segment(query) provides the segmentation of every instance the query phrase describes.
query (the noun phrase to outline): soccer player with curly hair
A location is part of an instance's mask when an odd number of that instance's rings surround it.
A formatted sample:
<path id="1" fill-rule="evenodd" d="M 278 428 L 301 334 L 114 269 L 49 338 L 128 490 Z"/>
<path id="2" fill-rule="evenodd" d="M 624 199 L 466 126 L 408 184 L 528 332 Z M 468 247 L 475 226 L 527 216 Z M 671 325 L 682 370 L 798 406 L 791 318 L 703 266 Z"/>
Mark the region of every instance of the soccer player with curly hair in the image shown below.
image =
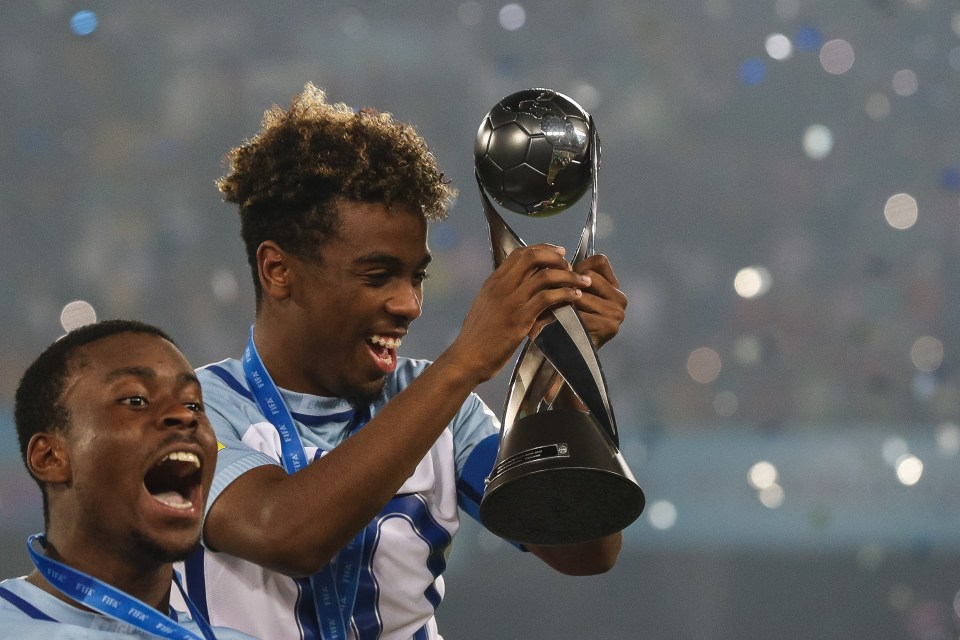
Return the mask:
<path id="1" fill-rule="evenodd" d="M 266 638 L 439 638 L 434 612 L 445 592 L 442 575 L 459 522 L 459 509 L 476 518 L 484 481 L 496 459 L 499 424 L 473 390 L 501 370 L 524 339 L 540 330 L 549 308 L 573 303 L 597 347 L 616 335 L 627 302 L 605 257 L 596 255 L 571 268 L 561 248 L 540 244 L 515 250 L 483 284 L 451 345 L 433 363 L 398 356 L 402 341 L 422 309 L 424 282 L 431 259 L 427 243 L 427 222 L 444 218 L 454 192 L 416 129 L 384 113 L 329 103 L 321 90 L 309 84 L 288 108 L 269 108 L 258 134 L 228 154 L 229 172 L 217 183 L 226 201 L 236 204 L 256 291 L 256 313 L 243 356 L 208 365 L 197 371 L 221 448 L 204 528 L 203 549 L 184 565 L 188 592 L 208 610 L 211 621 Z M 618 554 L 622 537 L 618 534 L 584 544 L 527 548 L 557 570 L 571 575 L 608 571 Z"/>

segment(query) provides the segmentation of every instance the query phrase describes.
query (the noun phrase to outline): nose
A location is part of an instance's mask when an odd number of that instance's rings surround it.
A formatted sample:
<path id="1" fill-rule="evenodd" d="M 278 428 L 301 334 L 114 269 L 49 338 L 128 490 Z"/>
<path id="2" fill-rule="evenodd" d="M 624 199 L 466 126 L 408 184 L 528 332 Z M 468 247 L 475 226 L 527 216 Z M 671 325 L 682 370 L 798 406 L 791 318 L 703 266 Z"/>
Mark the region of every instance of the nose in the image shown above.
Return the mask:
<path id="1" fill-rule="evenodd" d="M 181 402 L 173 400 L 171 400 L 164 409 L 162 420 L 165 427 L 172 428 L 185 428 L 194 429 L 199 425 L 198 417 L 195 411 Z"/>
<path id="2" fill-rule="evenodd" d="M 388 299 L 386 305 L 386 309 L 390 314 L 404 318 L 409 322 L 415 320 L 422 313 L 422 300 L 423 294 L 421 286 L 411 283 L 398 284 Z"/>

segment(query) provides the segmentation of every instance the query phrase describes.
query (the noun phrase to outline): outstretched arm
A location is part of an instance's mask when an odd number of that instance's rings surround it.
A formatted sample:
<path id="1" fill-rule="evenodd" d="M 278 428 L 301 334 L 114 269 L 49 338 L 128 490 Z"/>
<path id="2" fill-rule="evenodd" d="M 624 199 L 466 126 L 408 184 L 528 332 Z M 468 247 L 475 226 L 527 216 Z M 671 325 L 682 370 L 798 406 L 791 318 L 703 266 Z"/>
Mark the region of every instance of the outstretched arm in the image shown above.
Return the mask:
<path id="1" fill-rule="evenodd" d="M 318 571 L 366 525 L 392 497 L 424 457 L 473 389 L 496 374 L 538 323 L 538 319 L 549 307 L 576 302 L 592 281 L 571 269 L 563 258 L 563 250 L 546 244 L 515 250 L 485 282 L 466 317 L 458 338 L 433 364 L 391 401 L 363 428 L 326 455 L 292 476 L 270 464 L 244 473 L 224 489 L 208 513 L 203 533 L 208 546 L 289 575 L 304 576 Z"/>
<path id="2" fill-rule="evenodd" d="M 598 348 L 614 337 L 625 317 L 627 298 L 619 289 L 619 283 L 606 257 L 598 253 L 578 263 L 573 268 L 578 272 L 591 277 L 591 286 L 584 290 L 582 297 L 574 303 L 594 344 Z M 618 532 L 607 537 L 579 544 L 548 546 L 526 545 L 529 550 L 557 571 L 569 575 L 592 575 L 608 571 L 614 566 L 622 544 L 622 534 Z M 582 403 L 565 385 L 555 404 L 586 411 Z"/>

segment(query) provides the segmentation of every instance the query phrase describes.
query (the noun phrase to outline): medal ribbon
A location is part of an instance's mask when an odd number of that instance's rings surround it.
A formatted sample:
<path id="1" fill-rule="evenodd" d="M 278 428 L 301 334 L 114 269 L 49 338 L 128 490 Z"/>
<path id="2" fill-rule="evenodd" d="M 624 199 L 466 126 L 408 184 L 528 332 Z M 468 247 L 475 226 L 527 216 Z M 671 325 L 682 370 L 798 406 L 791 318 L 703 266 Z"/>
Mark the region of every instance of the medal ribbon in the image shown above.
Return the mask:
<path id="1" fill-rule="evenodd" d="M 316 611 L 324 640 L 347 640 L 348 625 L 352 617 L 360 575 L 360 567 L 366 532 L 365 528 L 340 551 L 334 559 L 310 578 Z M 275 384 L 266 369 L 256 349 L 253 338 L 253 327 L 251 327 L 242 363 L 246 379 L 261 411 L 272 423 L 280 436 L 282 463 L 288 474 L 292 474 L 306 467 L 309 462 L 292 416 Z M 358 409 L 351 430 L 361 427 L 369 418 Z"/>
<path id="2" fill-rule="evenodd" d="M 177 621 L 138 599 L 102 581 L 46 556 L 44 549 L 46 544 L 45 536 L 40 533 L 28 537 L 28 552 L 35 566 L 45 579 L 59 591 L 77 603 L 109 617 L 156 636 L 180 640 L 202 640 L 199 636 L 184 627 Z M 174 571 L 174 580 L 205 640 L 215 640 L 211 627 L 196 608 L 183 589 L 178 575 Z"/>

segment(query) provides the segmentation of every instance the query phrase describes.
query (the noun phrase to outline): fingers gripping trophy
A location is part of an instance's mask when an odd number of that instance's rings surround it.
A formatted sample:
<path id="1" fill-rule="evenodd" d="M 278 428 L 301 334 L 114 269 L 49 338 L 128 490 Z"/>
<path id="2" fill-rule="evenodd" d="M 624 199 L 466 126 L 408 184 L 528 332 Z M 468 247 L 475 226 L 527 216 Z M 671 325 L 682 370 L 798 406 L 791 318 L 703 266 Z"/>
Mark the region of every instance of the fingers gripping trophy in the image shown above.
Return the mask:
<path id="1" fill-rule="evenodd" d="M 533 544 L 570 544 L 600 538 L 623 529 L 641 515 L 646 498 L 619 451 L 618 431 L 600 363 L 590 339 L 575 309 L 569 305 L 553 310 L 554 319 L 532 340 L 526 341 L 513 371 L 505 404 L 496 463 L 486 482 L 479 518 L 489 530 L 511 541 Z M 493 107 L 481 122 L 475 145 L 475 171 L 489 230 L 495 267 L 524 243 L 498 213 L 490 197 L 506 209 L 526 216 L 545 217 L 560 213 L 579 200 L 592 184 L 591 206 L 572 263 L 593 255 L 596 223 L 597 176 L 600 154 L 599 141 L 592 117 L 571 98 L 552 90 L 535 88 L 510 94 Z M 564 385 L 574 392 L 589 411 L 555 407 L 554 402 Z"/>

